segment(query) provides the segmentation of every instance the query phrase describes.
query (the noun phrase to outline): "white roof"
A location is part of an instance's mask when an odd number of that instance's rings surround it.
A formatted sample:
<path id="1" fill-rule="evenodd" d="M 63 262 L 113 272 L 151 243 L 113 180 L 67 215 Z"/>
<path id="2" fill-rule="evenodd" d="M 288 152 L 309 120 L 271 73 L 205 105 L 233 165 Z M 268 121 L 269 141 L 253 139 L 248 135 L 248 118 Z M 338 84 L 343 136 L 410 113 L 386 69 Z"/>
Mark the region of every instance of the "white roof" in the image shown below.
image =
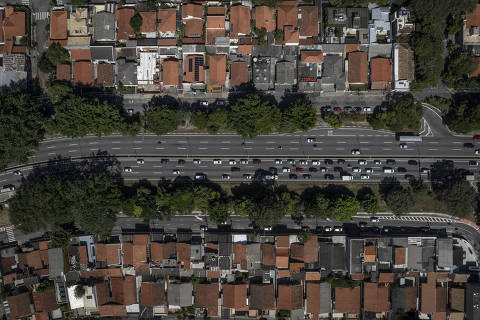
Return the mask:
<path id="1" fill-rule="evenodd" d="M 140 61 L 137 67 L 137 79 L 139 84 L 145 84 L 152 83 L 153 81 L 156 70 L 156 64 L 157 52 L 140 52 Z"/>
<path id="2" fill-rule="evenodd" d="M 76 298 L 75 295 L 74 290 L 75 292 L 76 285 L 75 285 L 67 288 L 68 296 L 71 310 L 72 309 L 84 308 L 84 306 L 85 306 L 83 297 L 81 298 Z"/>
<path id="3" fill-rule="evenodd" d="M 236 243 L 247 242 L 247 235 L 245 234 L 236 234 L 232 235 L 233 239 L 233 243 Z"/>

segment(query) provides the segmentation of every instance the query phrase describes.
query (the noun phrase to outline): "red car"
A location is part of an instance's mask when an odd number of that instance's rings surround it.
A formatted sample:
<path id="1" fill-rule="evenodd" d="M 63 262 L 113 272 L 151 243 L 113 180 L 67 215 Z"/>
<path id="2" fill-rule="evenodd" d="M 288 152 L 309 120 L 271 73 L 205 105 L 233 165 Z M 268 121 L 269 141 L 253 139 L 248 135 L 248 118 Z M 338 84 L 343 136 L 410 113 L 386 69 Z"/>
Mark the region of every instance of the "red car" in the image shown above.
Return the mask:
<path id="1" fill-rule="evenodd" d="M 333 108 L 334 112 L 341 112 L 341 108 L 339 107 L 335 107 Z"/>
<path id="2" fill-rule="evenodd" d="M 304 172 L 304 169 L 302 168 L 296 168 L 296 172 L 299 173 Z"/>
<path id="3" fill-rule="evenodd" d="M 473 135 L 473 140 L 479 140 L 480 142 L 480 135 L 475 135 L 474 137 Z"/>

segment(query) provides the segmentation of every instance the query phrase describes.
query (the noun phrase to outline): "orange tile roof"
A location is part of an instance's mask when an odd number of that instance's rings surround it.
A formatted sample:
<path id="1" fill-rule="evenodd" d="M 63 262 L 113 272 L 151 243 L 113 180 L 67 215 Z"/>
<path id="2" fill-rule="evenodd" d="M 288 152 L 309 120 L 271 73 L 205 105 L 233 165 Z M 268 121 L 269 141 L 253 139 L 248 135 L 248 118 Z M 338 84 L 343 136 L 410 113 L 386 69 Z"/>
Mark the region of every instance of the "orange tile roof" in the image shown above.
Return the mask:
<path id="1" fill-rule="evenodd" d="M 49 317 L 49 313 L 47 312 L 37 312 L 33 315 L 35 316 L 35 320 L 47 320 L 51 319 Z"/>
<path id="2" fill-rule="evenodd" d="M 350 288 L 340 288 L 336 287 L 335 290 L 335 312 L 342 313 L 349 313 L 356 314 L 360 313 L 360 287 Z"/>
<path id="3" fill-rule="evenodd" d="M 162 283 L 155 283 L 141 282 L 141 306 L 151 307 L 164 305 L 166 304 L 165 285 Z"/>
<path id="4" fill-rule="evenodd" d="M 176 260 L 176 243 L 173 242 L 165 243 L 152 242 L 151 245 L 151 260 L 156 261 L 160 261 L 164 259 L 175 258 Z"/>
<path id="5" fill-rule="evenodd" d="M 112 64 L 107 64 L 103 63 L 97 65 L 97 84 L 104 87 L 112 87 L 114 84 L 114 65 Z"/>
<path id="6" fill-rule="evenodd" d="M 195 64 L 195 60 L 196 58 L 201 59 L 199 58 L 204 59 L 202 55 L 189 55 L 185 57 L 184 64 L 183 63 L 184 72 L 183 81 L 189 83 L 204 83 L 205 81 L 205 71 L 203 65 L 197 65 Z M 198 80 L 195 79 L 195 73 L 196 75 L 195 68 L 198 67 Z"/>
<path id="7" fill-rule="evenodd" d="M 131 17 L 132 18 L 135 14 L 135 10 L 132 8 L 121 8 L 115 11 L 115 19 L 117 23 L 117 40 L 128 40 L 128 39 L 133 37 L 134 35 L 134 31 L 130 24 Z"/>
<path id="8" fill-rule="evenodd" d="M 134 234 L 133 237 L 133 244 L 138 245 L 147 245 L 149 242 L 149 234 Z"/>
<path id="9" fill-rule="evenodd" d="M 465 14 L 466 26 L 467 29 L 470 29 L 472 27 L 480 27 L 480 4 L 477 4 L 474 10 Z"/>
<path id="10" fill-rule="evenodd" d="M 135 276 L 127 276 L 124 278 L 111 278 L 110 283 L 111 283 L 112 301 L 119 304 L 128 305 L 132 304 L 137 303 L 136 292 L 136 280 Z"/>
<path id="11" fill-rule="evenodd" d="M 289 265 L 289 269 L 291 273 L 299 273 L 305 268 L 305 264 L 302 262 L 291 262 Z"/>
<path id="12" fill-rule="evenodd" d="M 209 55 L 209 80 L 208 84 L 211 85 L 217 85 L 221 86 L 225 85 L 226 77 L 226 55 Z"/>
<path id="13" fill-rule="evenodd" d="M 262 245 L 261 243 L 262 260 L 262 264 L 265 266 L 275 266 L 275 250 L 274 245 L 270 244 L 263 243 Z"/>
<path id="14" fill-rule="evenodd" d="M 223 294 L 223 307 L 229 308 L 233 308 L 237 311 L 248 311 L 247 304 L 247 290 L 248 284 L 226 284 L 222 286 Z"/>
<path id="15" fill-rule="evenodd" d="M 186 243 L 177 243 L 177 254 L 178 268 L 186 269 L 190 269 L 190 244 Z"/>
<path id="16" fill-rule="evenodd" d="M 42 292 L 34 292 L 33 294 L 33 298 L 35 309 L 36 312 L 41 311 L 50 312 L 58 308 L 58 307 L 56 299 L 55 290 L 50 290 L 52 291 Z"/>
<path id="17" fill-rule="evenodd" d="M 323 52 L 321 51 L 303 51 L 302 49 L 301 54 L 301 62 L 310 63 L 319 63 L 323 62 Z"/>
<path id="18" fill-rule="evenodd" d="M 32 313 L 30 309 L 30 293 L 26 292 L 21 294 L 13 296 L 8 296 L 7 299 L 9 305 L 11 318 L 20 318 L 25 317 L 31 314 Z"/>
<path id="19" fill-rule="evenodd" d="M 289 267 L 289 257 L 287 256 L 278 256 L 277 254 L 276 258 L 276 262 L 275 265 L 277 268 L 286 269 Z"/>
<path id="20" fill-rule="evenodd" d="M 257 6 L 253 8 L 253 18 L 255 21 L 255 26 L 258 30 L 263 28 L 267 30 L 269 32 L 273 32 L 275 29 L 276 24 L 275 23 L 275 9 L 271 7 L 265 6 Z"/>
<path id="21" fill-rule="evenodd" d="M 276 248 L 288 248 L 290 247 L 289 236 L 277 236 L 275 237 L 276 241 Z"/>
<path id="22" fill-rule="evenodd" d="M 225 29 L 225 16 L 207 16 L 206 23 L 206 28 Z"/>
<path id="23" fill-rule="evenodd" d="M 189 19 L 191 20 L 186 20 L 184 21 L 185 25 L 185 37 L 199 37 L 202 35 L 203 25 L 203 20 L 193 19 Z"/>
<path id="24" fill-rule="evenodd" d="M 172 9 L 160 9 L 157 11 L 158 29 L 156 29 L 160 32 L 165 32 L 170 31 L 175 32 L 176 30 L 176 14 L 177 10 L 174 8 L 170 8 Z"/>
<path id="25" fill-rule="evenodd" d="M 349 83 L 367 83 L 367 53 L 362 51 L 358 51 L 349 53 L 348 58 L 348 65 Z"/>
<path id="26" fill-rule="evenodd" d="M 87 86 L 93 86 L 94 82 L 94 66 L 92 62 L 86 61 L 81 61 L 79 62 L 75 62 L 74 67 L 74 79 L 75 83 Z"/>
<path id="27" fill-rule="evenodd" d="M 370 74 L 372 85 L 372 89 L 377 89 L 374 83 L 379 82 L 384 83 L 380 89 L 387 89 L 387 90 L 391 89 L 392 75 L 392 60 L 385 58 L 372 58 L 370 62 L 370 66 L 371 70 Z"/>
<path id="28" fill-rule="evenodd" d="M 296 28 L 298 25 L 298 9 L 296 1 L 283 1 L 278 3 L 276 7 L 277 9 L 277 29 L 283 30 L 285 26 L 292 26 Z"/>
<path id="29" fill-rule="evenodd" d="M 123 244 L 124 256 L 124 264 L 129 265 L 136 267 L 139 266 L 147 260 L 147 249 L 146 245 L 135 245 L 132 243 L 128 242 Z"/>
<path id="30" fill-rule="evenodd" d="M 121 248 L 120 244 L 108 244 L 98 243 L 96 244 L 97 254 L 97 261 L 99 261 L 106 262 L 108 266 L 109 265 L 120 264 L 120 248 Z M 81 63 L 83 62 L 79 62 L 77 63 Z"/>
<path id="31" fill-rule="evenodd" d="M 50 15 L 50 39 L 67 39 L 68 35 L 67 26 L 67 19 L 68 15 L 67 11 L 52 11 Z"/>
<path id="32" fill-rule="evenodd" d="M 230 85 L 232 86 L 236 86 L 240 85 L 244 83 L 248 83 L 249 79 L 248 78 L 248 63 L 244 62 L 235 62 L 230 64 Z"/>
<path id="33" fill-rule="evenodd" d="M 38 242 L 39 248 L 39 250 L 48 250 L 50 247 L 50 241 L 40 241 Z"/>
<path id="34" fill-rule="evenodd" d="M 284 29 L 284 43 L 299 43 L 299 34 L 298 29 L 292 26 L 285 26 Z"/>
<path id="35" fill-rule="evenodd" d="M 320 283 L 316 282 L 307 282 L 306 285 L 306 312 L 308 313 L 315 314 L 319 314 L 320 312 L 320 301 L 322 298 L 320 295 Z"/>
<path id="36" fill-rule="evenodd" d="M 19 262 L 19 267 L 22 269 L 26 266 L 30 267 L 34 269 L 42 269 L 44 265 L 48 265 L 48 250 L 35 250 L 34 251 L 23 253 L 18 254 Z M 42 251 L 43 251 L 43 253 L 47 252 L 47 255 L 43 254 L 43 260 L 42 257 Z"/>
<path id="37" fill-rule="evenodd" d="M 365 250 L 364 248 L 365 254 L 365 262 L 375 262 L 376 258 L 376 247 L 373 245 L 372 245 L 365 246 Z"/>
<path id="38" fill-rule="evenodd" d="M 162 39 L 157 39 L 157 45 L 160 46 L 176 46 L 177 42 L 178 41 L 174 38 L 160 38 Z"/>
<path id="39" fill-rule="evenodd" d="M 107 282 L 97 282 L 95 285 L 95 290 L 97 298 L 97 302 L 99 306 L 106 304 L 111 301 L 110 296 L 110 294 L 108 284 Z"/>
<path id="40" fill-rule="evenodd" d="M 230 8 L 230 38 L 238 38 L 238 35 L 241 34 L 247 35 L 251 33 L 250 24 L 251 17 L 250 14 L 250 8 L 246 6 L 237 5 Z"/>
<path id="41" fill-rule="evenodd" d="M 402 265 L 406 263 L 406 248 L 402 247 L 396 247 L 395 250 L 394 255 L 395 253 L 395 264 L 400 265 Z"/>
<path id="42" fill-rule="evenodd" d="M 321 273 L 319 272 L 313 271 L 309 271 L 311 272 L 306 272 L 306 281 L 310 281 L 309 280 L 313 281 L 317 281 L 321 280 Z"/>
<path id="43" fill-rule="evenodd" d="M 278 270 L 277 271 L 277 277 L 278 279 L 285 278 L 290 278 L 291 274 L 289 270 L 287 269 L 280 269 Z"/>
<path id="44" fill-rule="evenodd" d="M 219 287 L 218 283 L 213 283 L 209 284 L 205 283 L 203 284 L 199 283 L 195 285 L 194 301 L 195 301 L 194 305 L 197 307 L 202 307 L 207 309 L 207 316 L 218 316 L 218 305 L 219 291 Z"/>
<path id="45" fill-rule="evenodd" d="M 380 273 L 378 282 L 381 283 L 393 283 L 394 281 L 394 274 L 392 273 Z"/>
<path id="46" fill-rule="evenodd" d="M 109 305 L 105 305 L 99 306 L 99 314 L 102 316 L 113 316 L 120 317 L 125 316 L 127 315 L 125 306 L 124 305 L 120 305 L 108 304 Z"/>
<path id="47" fill-rule="evenodd" d="M 187 3 L 182 5 L 182 19 L 185 19 L 189 17 L 198 18 L 203 18 L 203 5 L 199 4 L 191 3 Z"/>
<path id="48" fill-rule="evenodd" d="M 156 32 L 156 12 L 153 12 L 147 11 L 145 12 L 140 12 L 140 14 L 142 18 L 142 24 L 140 28 L 140 32 L 145 33 Z"/>
<path id="49" fill-rule="evenodd" d="M 217 270 L 207 270 L 207 278 L 212 279 L 219 279 L 221 276 L 221 272 Z"/>
<path id="50" fill-rule="evenodd" d="M 301 36 L 317 36 L 319 32 L 318 10 L 318 6 L 301 6 L 300 9 L 301 16 L 300 33 Z"/>
<path id="51" fill-rule="evenodd" d="M 355 44 L 345 44 L 344 50 L 346 54 L 350 53 L 351 52 L 360 51 L 361 46 L 359 45 L 361 44 L 357 44 L 353 43 Z"/>
<path id="52" fill-rule="evenodd" d="M 226 12 L 226 7 L 224 6 L 208 6 L 207 9 L 207 15 L 221 15 L 225 16 Z"/>
<path id="53" fill-rule="evenodd" d="M 421 309 L 422 313 L 445 312 L 446 310 L 447 295 L 447 291 L 446 287 L 436 287 L 436 282 L 430 283 L 423 283 L 421 287 Z"/>
<path id="54" fill-rule="evenodd" d="M 253 51 L 253 45 L 238 45 L 238 51 L 237 49 L 238 54 L 243 55 L 251 55 Z"/>
<path id="55" fill-rule="evenodd" d="M 178 60 L 175 60 L 172 59 L 168 60 L 163 60 L 162 65 L 162 77 L 163 85 L 166 86 L 168 85 L 177 86 L 179 85 L 179 64 Z"/>
<path id="56" fill-rule="evenodd" d="M 224 37 L 225 35 L 225 30 L 223 29 L 206 29 L 206 44 L 210 45 L 214 45 L 215 43 L 215 38 L 218 37 Z"/>
<path id="57" fill-rule="evenodd" d="M 244 244 L 234 243 L 233 246 L 233 254 L 234 256 L 233 261 L 233 265 L 240 265 L 240 269 L 245 270 L 247 269 L 246 250 L 246 245 Z"/>
<path id="58" fill-rule="evenodd" d="M 91 50 L 89 49 L 71 49 L 70 52 L 71 57 L 72 61 L 85 60 L 91 60 Z"/>
<path id="59" fill-rule="evenodd" d="M 363 298 L 364 308 L 365 311 L 374 312 L 379 312 L 388 311 L 389 309 L 388 296 L 389 298 L 389 288 L 384 286 L 379 287 L 377 283 L 364 282 L 364 294 Z"/>
<path id="60" fill-rule="evenodd" d="M 315 235 L 311 235 L 307 242 L 304 245 L 304 262 L 306 263 L 317 262 L 318 260 L 318 237 Z"/>
<path id="61" fill-rule="evenodd" d="M 278 285 L 277 309 L 288 310 L 303 309 L 303 292 L 302 285 Z"/>
<path id="62" fill-rule="evenodd" d="M 102 278 L 107 276 L 114 277 L 122 277 L 122 272 L 121 268 L 110 268 L 108 269 L 99 269 L 88 271 L 80 271 L 80 277 L 85 279 L 92 278 Z"/>
<path id="63" fill-rule="evenodd" d="M 15 12 L 12 6 L 7 6 L 5 12 L 6 17 L 3 23 L 3 27 L 5 47 L 7 53 L 12 53 L 13 47 L 14 47 L 15 37 L 21 37 L 25 36 L 26 32 L 25 25 L 25 12 L 21 11 Z"/>
<path id="64" fill-rule="evenodd" d="M 79 263 L 82 265 L 86 265 L 88 262 L 87 249 L 85 245 L 80 245 L 82 246 L 77 246 L 78 253 L 79 257 Z"/>

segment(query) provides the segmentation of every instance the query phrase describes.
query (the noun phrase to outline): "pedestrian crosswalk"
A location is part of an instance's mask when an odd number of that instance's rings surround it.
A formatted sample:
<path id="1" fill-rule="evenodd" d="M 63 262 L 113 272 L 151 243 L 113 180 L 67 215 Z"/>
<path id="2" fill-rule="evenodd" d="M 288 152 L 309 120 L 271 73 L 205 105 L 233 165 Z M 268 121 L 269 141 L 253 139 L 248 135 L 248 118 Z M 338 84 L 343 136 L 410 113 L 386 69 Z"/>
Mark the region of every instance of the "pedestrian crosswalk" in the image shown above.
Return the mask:
<path id="1" fill-rule="evenodd" d="M 16 240 L 13 229 L 13 226 L 6 226 L 5 229 L 7 236 L 8 242 L 15 242 Z"/>
<path id="2" fill-rule="evenodd" d="M 49 16 L 49 12 L 33 12 L 33 17 L 34 15 L 35 20 L 43 20 L 48 19 Z"/>
<path id="3" fill-rule="evenodd" d="M 442 217 L 430 216 L 411 216 L 413 215 L 405 216 L 399 216 L 389 215 L 387 216 L 377 216 L 379 219 L 384 220 L 393 220 L 410 221 L 431 222 L 435 222 L 448 223 L 455 222 L 451 219 Z"/>
<path id="4" fill-rule="evenodd" d="M 30 0 L 23 0 L 21 1 L 22 5 L 29 6 L 30 4 Z"/>

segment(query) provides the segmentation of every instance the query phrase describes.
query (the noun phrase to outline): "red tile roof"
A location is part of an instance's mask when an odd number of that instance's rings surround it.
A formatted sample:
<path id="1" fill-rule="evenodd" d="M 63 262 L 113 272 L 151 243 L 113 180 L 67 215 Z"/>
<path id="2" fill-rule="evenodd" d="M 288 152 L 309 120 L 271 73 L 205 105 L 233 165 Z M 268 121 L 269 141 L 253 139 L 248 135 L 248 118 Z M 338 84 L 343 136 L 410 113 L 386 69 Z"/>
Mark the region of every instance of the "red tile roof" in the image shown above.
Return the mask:
<path id="1" fill-rule="evenodd" d="M 465 14 L 466 26 L 467 29 L 470 29 L 472 27 L 480 27 L 480 4 L 477 4 L 474 10 Z"/>
<path id="2" fill-rule="evenodd" d="M 185 25 L 185 37 L 193 37 L 198 36 L 199 38 L 202 34 L 203 26 L 203 20 L 195 19 L 189 19 L 191 20 L 186 20 L 184 21 Z"/>
<path id="3" fill-rule="evenodd" d="M 18 318 L 25 317 L 32 314 L 30 307 L 31 302 L 30 297 L 30 292 L 26 292 L 21 294 L 7 297 L 7 300 L 9 305 L 11 318 Z"/>
<path id="4" fill-rule="evenodd" d="M 210 55 L 209 58 L 209 80 L 208 84 L 211 85 L 217 85 L 221 86 L 225 85 L 226 77 L 226 55 Z"/>
<path id="5" fill-rule="evenodd" d="M 321 51 L 303 51 L 302 49 L 301 53 L 301 57 L 300 61 L 306 63 L 319 63 L 323 62 L 323 52 Z"/>
<path id="6" fill-rule="evenodd" d="M 50 39 L 54 40 L 58 40 L 67 39 L 68 35 L 67 24 L 67 19 L 68 15 L 67 11 L 52 11 L 50 14 Z"/>
<path id="7" fill-rule="evenodd" d="M 160 9 L 157 11 L 158 29 L 156 29 L 160 32 L 169 32 L 167 31 L 175 32 L 176 30 L 176 14 L 177 10 L 174 8 L 170 8 L 172 9 Z"/>
<path id="8" fill-rule="evenodd" d="M 195 79 L 195 59 L 198 58 L 202 58 L 203 60 L 203 55 L 188 55 L 184 60 L 183 66 L 184 70 L 183 69 L 184 73 L 183 81 L 189 83 L 204 83 L 205 81 L 205 71 L 203 67 L 204 66 L 199 65 L 198 68 L 198 75 L 199 77 L 197 82 Z M 192 69 L 190 69 L 190 64 L 192 67 Z"/>
<path id="9" fill-rule="evenodd" d="M 114 84 L 114 65 L 112 64 L 98 64 L 97 67 L 97 79 L 96 83 L 101 86 L 106 87 L 112 87 Z"/>
<path id="10" fill-rule="evenodd" d="M 394 281 L 394 274 L 392 273 L 380 273 L 378 282 L 381 283 L 393 283 Z"/>
<path id="11" fill-rule="evenodd" d="M 275 237 L 276 243 L 276 248 L 288 248 L 290 247 L 289 236 L 277 236 Z"/>
<path id="12" fill-rule="evenodd" d="M 92 62 L 86 61 L 81 61 L 79 62 L 75 62 L 74 65 L 74 79 L 75 83 L 87 86 L 93 86 L 94 82 L 94 66 Z"/>
<path id="13" fill-rule="evenodd" d="M 308 271 L 310 272 L 306 272 L 306 281 L 320 281 L 321 279 L 321 273 L 317 271 Z"/>
<path id="14" fill-rule="evenodd" d="M 19 11 L 15 12 L 13 7 L 7 5 L 5 12 L 5 19 L 3 22 L 3 29 L 4 35 L 3 39 L 5 43 L 5 48 L 7 55 L 13 52 L 16 37 L 22 37 L 26 35 L 25 26 L 25 12 Z"/>
<path id="15" fill-rule="evenodd" d="M 47 312 L 37 312 L 33 315 L 35 316 L 35 320 L 47 320 L 51 319 L 49 317 L 49 313 Z"/>
<path id="16" fill-rule="evenodd" d="M 182 19 L 185 19 L 190 17 L 197 18 L 203 18 L 203 6 L 200 4 L 191 3 L 187 3 L 182 5 Z"/>
<path id="17" fill-rule="evenodd" d="M 163 283 L 153 283 L 141 282 L 141 306 L 151 307 L 165 305 L 166 303 L 165 287 Z"/>
<path id="18" fill-rule="evenodd" d="M 402 247 L 396 247 L 395 250 L 395 264 L 398 265 L 402 265 L 406 263 L 406 248 Z"/>
<path id="19" fill-rule="evenodd" d="M 40 241 L 38 242 L 39 248 L 39 250 L 48 250 L 50 247 L 50 241 Z"/>
<path id="20" fill-rule="evenodd" d="M 230 7 L 230 38 L 238 38 L 238 35 L 241 34 L 247 35 L 251 33 L 250 24 L 251 17 L 250 14 L 250 8 L 246 6 L 237 5 Z"/>
<path id="21" fill-rule="evenodd" d="M 127 242 L 123 244 L 124 254 L 124 264 L 129 265 L 136 267 L 139 266 L 145 262 L 146 262 L 147 258 L 147 250 L 146 245 L 135 245 L 132 243 Z"/>
<path id="22" fill-rule="evenodd" d="M 108 284 L 107 282 L 100 282 L 95 284 L 96 295 L 97 297 L 97 302 L 99 306 L 109 303 L 111 301 L 109 289 Z"/>
<path id="23" fill-rule="evenodd" d="M 139 14 L 141 15 L 142 19 L 142 24 L 140 28 L 140 32 L 145 33 L 156 32 L 156 12 L 152 12 L 146 11 L 148 12 L 140 12 Z"/>
<path id="24" fill-rule="evenodd" d="M 91 60 L 91 53 L 90 49 L 71 49 L 70 52 L 71 58 L 73 61 L 78 60 Z"/>
<path id="25" fill-rule="evenodd" d="M 124 278 L 111 278 L 112 301 L 116 303 L 125 305 L 129 305 L 137 303 L 136 292 L 136 280 L 134 276 L 127 276 Z"/>
<path id="26" fill-rule="evenodd" d="M 247 304 L 247 290 L 248 284 L 226 284 L 222 286 L 223 292 L 223 307 L 229 308 L 233 308 L 237 311 L 248 311 Z"/>
<path id="27" fill-rule="evenodd" d="M 69 64 L 61 64 L 56 67 L 56 79 L 60 81 L 70 81 L 71 79 L 71 65 Z"/>
<path id="28" fill-rule="evenodd" d="M 133 237 L 133 244 L 138 245 L 147 245 L 149 242 L 149 234 L 134 234 Z"/>
<path id="29" fill-rule="evenodd" d="M 357 51 L 349 53 L 348 58 L 348 63 L 349 83 L 355 84 L 356 83 L 360 83 L 362 84 L 367 83 L 367 53 L 362 51 Z"/>
<path id="30" fill-rule="evenodd" d="M 275 23 L 275 9 L 271 7 L 265 6 L 257 6 L 253 8 L 253 18 L 255 21 L 255 26 L 258 30 L 263 28 L 267 30 L 269 32 L 273 32 L 275 29 L 276 24 Z"/>
<path id="31" fill-rule="evenodd" d="M 123 305 L 118 305 L 111 304 L 107 305 L 104 305 L 99 307 L 99 312 L 101 316 L 113 316 L 120 317 L 125 316 L 127 315 L 125 306 Z"/>
<path id="32" fill-rule="evenodd" d="M 436 283 L 434 282 L 432 283 L 423 283 L 421 287 L 421 309 L 422 313 L 445 312 L 446 310 L 447 292 L 446 287 L 436 287 Z"/>
<path id="33" fill-rule="evenodd" d="M 349 313 L 356 314 L 360 313 L 360 287 L 350 288 L 341 288 L 337 287 L 335 290 L 335 313 Z"/>
<path id="34" fill-rule="evenodd" d="M 285 44 L 289 43 L 294 44 L 299 43 L 299 33 L 297 29 L 295 27 L 291 26 L 285 26 L 284 29 L 284 38 L 283 43 Z"/>
<path id="35" fill-rule="evenodd" d="M 285 26 L 289 26 L 298 27 L 298 9 L 296 1 L 282 1 L 277 4 L 277 29 L 283 30 Z"/>
<path id="36" fill-rule="evenodd" d="M 234 243 L 233 246 L 233 266 L 240 265 L 240 269 L 245 270 L 247 269 L 246 250 L 246 246 L 247 245 L 243 244 Z M 230 69 L 233 70 L 233 68 Z"/>
<path id="37" fill-rule="evenodd" d="M 163 69 L 162 70 L 162 81 L 164 86 L 172 85 L 173 86 L 178 86 L 179 84 L 179 64 L 178 60 L 175 60 L 172 59 L 168 60 L 163 60 L 162 65 Z"/>
<path id="38" fill-rule="evenodd" d="M 270 244 L 263 243 L 262 245 L 261 243 L 262 260 L 262 264 L 265 266 L 275 266 L 275 250 L 274 245 Z"/>
<path id="39" fill-rule="evenodd" d="M 320 283 L 316 282 L 307 282 L 306 285 L 306 312 L 308 313 L 315 314 L 319 314 L 320 312 L 320 301 L 322 297 L 320 295 Z"/>
<path id="40" fill-rule="evenodd" d="M 199 283 L 195 285 L 194 301 L 195 301 L 194 305 L 197 307 L 207 308 L 207 316 L 218 316 L 218 308 L 219 288 L 218 283 L 211 283 L 209 284 L 205 283 L 203 284 Z"/>
<path id="41" fill-rule="evenodd" d="M 311 235 L 307 242 L 304 245 L 304 262 L 307 263 L 317 262 L 318 260 L 318 237 L 315 235 Z"/>
<path id="42" fill-rule="evenodd" d="M 253 51 L 253 45 L 249 44 L 239 44 L 237 50 L 238 54 L 243 55 L 251 55 Z"/>
<path id="43" fill-rule="evenodd" d="M 80 245 L 82 246 L 77 246 L 79 262 L 82 265 L 86 265 L 88 262 L 87 249 L 85 245 Z"/>
<path id="44" fill-rule="evenodd" d="M 379 312 L 388 311 L 389 309 L 388 296 L 389 298 L 389 288 L 384 286 L 379 287 L 377 283 L 364 282 L 364 294 L 363 298 L 364 308 L 365 311 L 375 312 Z"/>
<path id="45" fill-rule="evenodd" d="M 117 40 L 127 40 L 130 38 L 134 37 L 134 31 L 130 24 L 130 19 L 134 16 L 135 12 L 136 11 L 132 8 L 122 8 L 115 11 L 115 19 L 117 23 Z"/>
<path id="46" fill-rule="evenodd" d="M 50 312 L 58 308 L 54 289 L 50 291 L 44 292 L 34 292 L 33 294 L 33 298 L 35 309 L 36 312 L 41 311 Z"/>
<path id="47" fill-rule="evenodd" d="M 220 15 L 225 16 L 226 12 L 226 7 L 224 6 L 208 6 L 207 9 L 207 15 Z"/>
<path id="48" fill-rule="evenodd" d="M 111 265 L 120 264 L 120 248 L 121 248 L 120 244 L 108 244 L 98 243 L 96 244 L 97 254 L 97 261 L 105 262 L 108 264 L 106 265 Z"/>
<path id="49" fill-rule="evenodd" d="M 372 90 L 391 90 L 392 74 L 392 60 L 385 58 L 372 58 L 370 62 L 371 73 L 370 75 L 372 84 L 371 85 Z"/>
<path id="50" fill-rule="evenodd" d="M 190 248 L 190 244 L 186 243 L 177 243 L 177 254 L 178 268 L 185 269 L 190 269 L 190 253 L 191 255 Z"/>
<path id="51" fill-rule="evenodd" d="M 303 290 L 301 285 L 278 285 L 277 309 L 288 310 L 303 309 Z"/>
<path id="52" fill-rule="evenodd" d="M 172 258 L 176 259 L 176 242 L 160 243 L 156 242 L 152 242 L 151 247 L 151 260 L 156 261 L 160 261 L 164 259 L 168 259 Z"/>
<path id="53" fill-rule="evenodd" d="M 417 307 L 417 288 L 415 287 L 409 287 L 404 289 L 405 291 L 405 307 L 404 311 L 406 311 L 415 310 Z"/>
<path id="54" fill-rule="evenodd" d="M 281 269 L 277 270 L 277 277 L 278 279 L 285 278 L 290 278 L 291 276 L 291 274 L 289 270 L 287 269 Z"/>
<path id="55" fill-rule="evenodd" d="M 301 16 L 300 33 L 301 36 L 317 36 L 319 32 L 318 15 L 318 6 L 301 6 L 300 9 Z"/>

